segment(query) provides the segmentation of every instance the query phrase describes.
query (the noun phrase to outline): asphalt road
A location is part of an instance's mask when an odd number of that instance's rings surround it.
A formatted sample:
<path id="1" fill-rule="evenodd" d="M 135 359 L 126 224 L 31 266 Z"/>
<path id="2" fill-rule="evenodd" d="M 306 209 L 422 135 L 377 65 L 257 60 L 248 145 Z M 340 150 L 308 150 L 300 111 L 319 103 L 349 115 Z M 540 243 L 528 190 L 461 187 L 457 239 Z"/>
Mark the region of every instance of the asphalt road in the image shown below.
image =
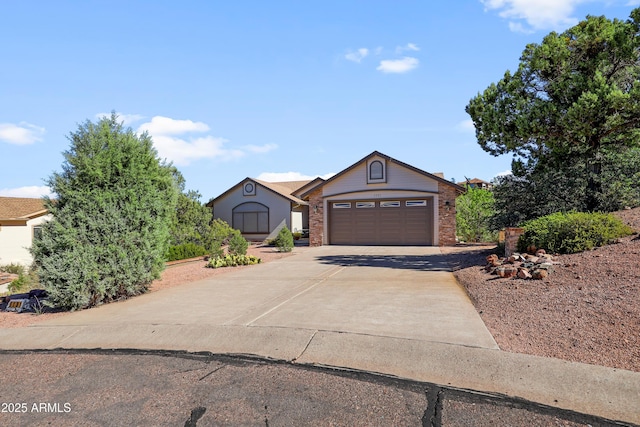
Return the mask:
<path id="1" fill-rule="evenodd" d="M 0 425 L 11 426 L 309 426 L 596 426 L 620 425 L 597 418 L 498 396 L 445 388 L 430 384 L 397 379 L 365 373 L 296 365 L 253 358 L 177 352 L 156 352 L 87 350 L 83 351 L 0 352 L 0 370 L 3 374 L 0 386 Z"/>

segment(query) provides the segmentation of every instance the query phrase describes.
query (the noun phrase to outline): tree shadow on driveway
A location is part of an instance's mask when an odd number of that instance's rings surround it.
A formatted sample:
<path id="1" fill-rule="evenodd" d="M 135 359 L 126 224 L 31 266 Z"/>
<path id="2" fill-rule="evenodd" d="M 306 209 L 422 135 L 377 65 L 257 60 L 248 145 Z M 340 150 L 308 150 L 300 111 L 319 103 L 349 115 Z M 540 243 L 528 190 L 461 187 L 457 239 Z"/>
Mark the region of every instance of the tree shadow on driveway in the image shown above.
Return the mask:
<path id="1" fill-rule="evenodd" d="M 485 247 L 471 247 L 457 247 L 454 252 L 443 254 L 419 255 L 344 255 L 319 256 L 315 258 L 319 262 L 325 264 L 348 267 L 350 266 L 363 267 L 375 267 L 421 271 L 446 271 L 450 272 L 473 266 L 484 265 L 486 256 L 493 252 Z"/>

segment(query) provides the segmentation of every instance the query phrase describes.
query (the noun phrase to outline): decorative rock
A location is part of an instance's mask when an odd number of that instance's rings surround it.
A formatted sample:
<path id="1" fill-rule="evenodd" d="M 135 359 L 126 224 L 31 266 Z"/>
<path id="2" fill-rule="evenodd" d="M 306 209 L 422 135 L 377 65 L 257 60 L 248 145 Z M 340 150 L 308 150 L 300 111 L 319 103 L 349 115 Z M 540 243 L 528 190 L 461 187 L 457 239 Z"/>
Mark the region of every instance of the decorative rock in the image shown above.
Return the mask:
<path id="1" fill-rule="evenodd" d="M 499 277 L 504 278 L 508 278 L 513 277 L 517 275 L 518 271 L 516 268 L 509 266 L 502 266 L 497 268 L 496 269 L 496 273 Z"/>
<path id="2" fill-rule="evenodd" d="M 492 254 L 486 257 L 487 264 L 488 263 L 492 263 L 499 260 L 499 258 L 496 254 Z"/>
<path id="3" fill-rule="evenodd" d="M 532 263 L 536 263 L 539 259 L 538 257 L 530 255 L 527 255 L 526 258 L 527 261 Z"/>
<path id="4" fill-rule="evenodd" d="M 540 280 L 541 280 L 547 277 L 548 275 L 548 271 L 545 269 L 535 269 L 531 274 L 533 279 Z"/>
<path id="5" fill-rule="evenodd" d="M 548 273 L 552 273 L 554 270 L 553 264 L 549 263 L 542 263 L 537 266 L 538 269 L 542 269 L 547 271 Z"/>
<path id="6" fill-rule="evenodd" d="M 531 273 L 526 269 L 522 268 L 518 271 L 517 277 L 521 279 L 531 279 L 532 277 Z"/>
<path id="7" fill-rule="evenodd" d="M 535 253 L 535 255 L 539 257 L 546 254 L 546 251 L 543 249 L 538 249 Z"/>

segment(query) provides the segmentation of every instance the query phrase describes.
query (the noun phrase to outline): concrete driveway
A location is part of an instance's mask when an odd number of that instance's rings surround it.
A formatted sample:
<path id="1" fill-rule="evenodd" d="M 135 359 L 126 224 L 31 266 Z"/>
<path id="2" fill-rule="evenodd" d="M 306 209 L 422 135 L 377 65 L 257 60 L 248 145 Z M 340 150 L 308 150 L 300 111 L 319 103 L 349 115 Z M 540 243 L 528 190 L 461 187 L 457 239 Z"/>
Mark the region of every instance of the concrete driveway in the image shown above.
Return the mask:
<path id="1" fill-rule="evenodd" d="M 261 265 L 140 297 L 134 299 L 68 315 L 40 325 L 64 325 L 68 326 L 167 325 L 233 326 L 341 332 L 429 341 L 495 349 L 497 345 L 474 308 L 469 298 L 442 261 L 439 249 L 431 247 L 380 247 L 325 246 L 316 248 L 301 248 L 292 256 Z"/>
<path id="2" fill-rule="evenodd" d="M 285 361 L 294 365 L 324 367 L 373 373 L 498 396 L 511 396 L 517 400 L 640 425 L 640 414 L 637 409 L 640 392 L 640 373 L 561 360 L 500 351 L 463 290 L 454 279 L 437 247 L 328 247 L 296 248 L 296 254 L 279 260 L 101 307 L 63 316 L 25 328 L 0 329 L 0 356 L 11 351 L 68 349 L 136 349 L 149 351 L 227 355 L 247 355 L 263 359 Z M 434 402 L 437 409 L 441 393 L 437 391 Z"/>

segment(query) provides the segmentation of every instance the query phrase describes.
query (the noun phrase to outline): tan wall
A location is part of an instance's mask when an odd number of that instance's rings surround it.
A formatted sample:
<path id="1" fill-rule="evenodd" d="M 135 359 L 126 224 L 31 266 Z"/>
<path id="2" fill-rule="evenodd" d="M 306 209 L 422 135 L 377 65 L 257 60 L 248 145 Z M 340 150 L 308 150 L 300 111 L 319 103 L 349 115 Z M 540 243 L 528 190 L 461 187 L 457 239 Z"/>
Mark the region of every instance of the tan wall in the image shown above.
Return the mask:
<path id="1" fill-rule="evenodd" d="M 4 225 L 0 226 L 0 264 L 5 264 L 16 263 L 28 266 L 32 263 L 33 259 L 29 251 L 33 238 L 33 227 L 41 224 L 51 219 L 51 215 L 46 215 L 27 221 L 27 225 L 17 226 L 12 226 Z"/>
<path id="2" fill-rule="evenodd" d="M 387 183 L 367 184 L 367 167 L 365 161 L 334 182 L 328 184 L 323 187 L 323 193 L 325 197 L 347 192 L 370 191 L 390 189 L 395 190 L 412 190 L 436 193 L 438 189 L 437 181 L 428 178 L 421 174 L 400 166 L 392 162 L 386 162 Z M 380 158 L 381 162 L 385 159 Z"/>
<path id="3" fill-rule="evenodd" d="M 228 224 L 233 226 L 232 209 L 242 203 L 249 202 L 255 202 L 263 204 L 269 208 L 269 230 L 271 231 L 275 228 L 285 219 L 288 228 L 291 229 L 291 202 L 256 183 L 256 196 L 244 196 L 241 185 L 220 199 L 215 201 L 213 209 L 214 218 L 219 218 L 227 222 Z"/>
<path id="4" fill-rule="evenodd" d="M 443 183 L 438 183 L 439 198 L 438 199 L 438 245 L 443 246 L 456 245 L 456 198 L 458 194 L 454 188 Z"/>

